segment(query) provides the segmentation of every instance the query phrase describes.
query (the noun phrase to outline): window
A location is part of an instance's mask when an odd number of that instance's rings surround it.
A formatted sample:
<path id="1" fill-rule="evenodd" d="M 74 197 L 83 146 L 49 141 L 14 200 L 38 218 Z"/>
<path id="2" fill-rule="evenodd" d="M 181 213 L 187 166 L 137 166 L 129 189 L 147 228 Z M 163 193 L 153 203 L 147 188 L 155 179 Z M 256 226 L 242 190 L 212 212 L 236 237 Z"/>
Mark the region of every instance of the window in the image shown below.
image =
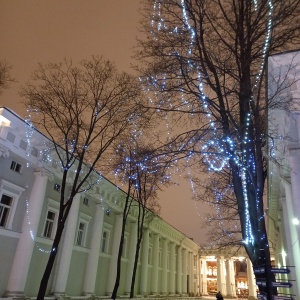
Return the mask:
<path id="1" fill-rule="evenodd" d="M 198 258 L 197 255 L 192 256 L 194 257 L 194 264 L 193 264 L 196 269 L 198 260 L 198 259 L 196 258 Z"/>
<path id="2" fill-rule="evenodd" d="M 108 252 L 109 235 L 109 231 L 105 229 L 104 228 L 102 235 L 101 248 L 101 252 L 106 253 Z"/>
<path id="3" fill-rule="evenodd" d="M 160 248 L 159 253 L 159 267 L 162 267 L 162 252 Z"/>
<path id="4" fill-rule="evenodd" d="M 56 217 L 56 213 L 53 211 L 48 210 L 45 224 L 43 234 L 44 237 L 48 238 L 52 238 L 54 233 L 54 229 Z"/>
<path id="5" fill-rule="evenodd" d="M 170 270 L 170 252 L 168 252 L 167 257 L 167 270 Z"/>
<path id="6" fill-rule="evenodd" d="M 54 190 L 59 192 L 61 187 L 59 184 L 55 183 L 54 186 Z"/>
<path id="7" fill-rule="evenodd" d="M 45 218 L 45 222 L 44 227 L 42 232 L 42 236 L 46 238 L 53 239 L 56 231 L 58 217 L 59 207 L 59 202 L 55 201 L 51 199 L 48 199 L 48 205 Z"/>
<path id="8" fill-rule="evenodd" d="M 37 148 L 33 147 L 31 151 L 31 154 L 36 157 L 37 157 L 39 153 Z"/>
<path id="9" fill-rule="evenodd" d="M 58 161 L 54 160 L 52 162 L 52 167 L 55 169 L 57 169 L 58 163 L 59 165 Z"/>
<path id="10" fill-rule="evenodd" d="M 1 198 L 0 207 L 0 227 L 6 227 L 12 203 L 13 199 L 13 198 L 7 195 L 3 194 Z"/>
<path id="11" fill-rule="evenodd" d="M 83 200 L 83 204 L 87 206 L 89 206 L 89 199 L 88 198 L 84 198 Z"/>
<path id="12" fill-rule="evenodd" d="M 3 179 L 0 179 L 0 226 L 5 228 L 8 229 L 13 229 L 13 223 L 15 212 L 18 202 L 20 196 L 25 189 L 7 181 Z"/>
<path id="13" fill-rule="evenodd" d="M 21 140 L 19 146 L 19 147 L 25 151 L 26 151 L 28 145 L 27 142 L 26 142 L 23 140 Z"/>
<path id="14" fill-rule="evenodd" d="M 151 265 L 152 265 L 152 247 L 149 247 L 148 252 L 148 264 Z"/>
<path id="15" fill-rule="evenodd" d="M 12 143 L 16 142 L 15 141 L 16 136 L 10 132 L 8 132 L 7 135 L 6 139 L 10 142 Z"/>
<path id="16" fill-rule="evenodd" d="M 78 226 L 77 230 L 77 234 L 75 243 L 77 246 L 81 246 L 84 247 L 86 243 L 86 239 L 88 227 L 89 222 L 91 218 L 90 216 L 85 214 L 81 212 L 79 218 Z"/>
<path id="17" fill-rule="evenodd" d="M 76 245 L 83 246 L 84 246 L 84 242 L 85 228 L 85 224 L 83 222 L 79 222 L 78 230 L 77 235 Z"/>
<path id="18" fill-rule="evenodd" d="M 12 161 L 10 168 L 12 170 L 19 173 L 21 172 L 22 165 L 16 162 L 17 161 Z"/>

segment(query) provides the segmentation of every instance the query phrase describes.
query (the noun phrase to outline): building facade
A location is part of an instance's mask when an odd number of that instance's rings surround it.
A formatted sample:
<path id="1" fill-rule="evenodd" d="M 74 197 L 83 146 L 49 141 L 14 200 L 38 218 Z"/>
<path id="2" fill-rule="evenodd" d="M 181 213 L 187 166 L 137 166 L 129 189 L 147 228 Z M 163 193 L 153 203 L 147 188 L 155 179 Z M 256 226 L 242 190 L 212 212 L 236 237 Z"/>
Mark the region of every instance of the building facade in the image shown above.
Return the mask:
<path id="1" fill-rule="evenodd" d="M 268 221 L 268 234 L 271 252 L 274 262 L 274 266 L 280 268 L 288 268 L 281 274 L 277 275 L 278 280 L 291 283 L 291 288 L 283 287 L 278 288 L 278 293 L 295 295 L 295 299 L 299 299 L 300 295 L 300 228 L 299 224 L 300 216 L 300 110 L 300 53 L 297 51 L 271 56 L 268 60 L 268 74 L 269 78 L 268 95 L 269 99 L 272 99 L 272 105 L 269 106 L 268 119 L 269 150 L 267 154 L 269 162 L 268 171 L 268 208 L 266 212 Z"/>
<path id="2" fill-rule="evenodd" d="M 0 263 L 1 267 L 0 278 L 0 297 L 36 296 L 40 280 L 44 270 L 52 244 L 56 227 L 59 206 L 61 174 L 58 161 L 43 150 L 49 141 L 17 115 L 6 108 L 0 108 L 0 212 Z M 107 180 L 96 173 L 92 176 L 99 176 L 98 184 L 85 193 L 77 194 L 69 215 L 53 271 L 48 286 L 47 295 L 53 294 L 75 296 L 88 295 L 107 296 L 112 293 L 116 276 L 117 260 L 122 222 L 122 213 L 125 193 Z M 197 260 L 199 248 L 197 244 L 154 214 L 152 219 L 145 229 L 137 272 L 135 293 L 143 295 L 190 295 L 198 293 L 198 268 Z M 125 295 L 129 293 L 135 252 L 137 224 L 135 212 L 133 210 L 126 226 L 124 248 L 121 265 L 121 281 L 118 294 Z"/>
<path id="3" fill-rule="evenodd" d="M 0 267 L 0 298 L 35 297 L 50 253 L 56 228 L 59 208 L 61 176 L 61 168 L 54 154 L 49 153 L 49 140 L 8 108 L 0 108 Z M 126 193 L 96 172 L 91 175 L 97 184 L 85 192 L 76 195 L 66 225 L 46 293 L 48 297 L 61 297 L 108 298 L 113 291 L 117 268 L 117 258 L 121 234 L 122 214 Z M 189 296 L 212 295 L 219 291 L 225 296 L 234 298 L 242 293 L 257 296 L 251 263 L 246 261 L 246 253 L 229 250 L 203 249 L 192 240 L 156 215 L 152 214 L 150 223 L 146 223 L 138 264 L 135 286 L 135 296 L 147 297 L 166 296 Z M 137 211 L 132 209 L 125 230 L 125 239 L 121 262 L 121 279 L 118 293 L 119 297 L 127 297 L 130 291 L 137 237 Z M 75 175 L 70 172 L 69 184 Z"/>
<path id="4" fill-rule="evenodd" d="M 253 270 L 252 264 L 243 248 L 231 247 L 227 247 L 225 248 L 214 248 L 216 249 L 208 248 L 209 249 L 202 248 L 199 253 L 200 263 L 200 285 L 199 289 L 201 295 L 213 295 L 220 291 L 224 298 L 240 298 L 257 299 L 257 288 Z"/>

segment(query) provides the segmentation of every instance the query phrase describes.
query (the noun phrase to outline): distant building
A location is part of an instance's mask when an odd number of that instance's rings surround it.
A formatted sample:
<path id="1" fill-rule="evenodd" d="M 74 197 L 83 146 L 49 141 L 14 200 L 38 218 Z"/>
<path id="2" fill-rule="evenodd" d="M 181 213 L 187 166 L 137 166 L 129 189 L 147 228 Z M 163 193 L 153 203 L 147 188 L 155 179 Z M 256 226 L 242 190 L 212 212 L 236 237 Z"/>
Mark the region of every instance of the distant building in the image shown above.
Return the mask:
<path id="1" fill-rule="evenodd" d="M 60 193 L 61 168 L 55 156 L 45 151 L 50 141 L 43 135 L 31 127 L 21 118 L 7 108 L 0 108 L 0 284 L 0 298 L 11 297 L 36 297 L 39 283 L 45 267 L 52 244 L 57 222 Z M 90 190 L 76 196 L 66 225 L 64 234 L 47 290 L 47 297 L 84 297 L 95 296 L 105 299 L 112 293 L 115 281 L 117 256 L 122 224 L 122 210 L 125 193 L 95 171 L 93 177 L 100 182 Z M 152 219 L 145 231 L 138 266 L 135 290 L 136 296 L 192 296 L 213 294 L 219 289 L 224 295 L 235 297 L 243 292 L 256 296 L 255 282 L 250 261 L 246 267 L 239 267 L 239 262 L 245 264 L 245 253 L 234 253 L 229 250 L 202 249 L 192 240 L 154 214 Z M 130 288 L 137 228 L 136 214 L 132 211 L 125 232 L 125 244 L 122 258 L 121 279 L 118 295 L 124 297 L 129 294 Z M 71 172 L 69 180 L 73 180 Z"/>
<path id="2" fill-rule="evenodd" d="M 200 252 L 200 295 L 213 295 L 220 291 L 223 297 L 232 298 L 246 298 L 253 299 L 257 298 L 257 288 L 253 270 L 252 264 L 243 248 L 232 247 L 220 248 L 222 249 L 216 248 L 215 249 L 209 248 L 201 248 L 199 254 Z"/>
<path id="3" fill-rule="evenodd" d="M 300 217 L 300 81 L 300 52 L 296 51 L 270 56 L 268 63 L 268 75 L 269 79 L 268 92 L 268 98 L 273 101 L 268 110 L 268 122 L 269 150 L 267 154 L 269 160 L 268 171 L 268 210 L 266 211 L 268 222 L 268 234 L 271 252 L 275 267 L 284 268 L 288 267 L 290 274 L 277 274 L 278 280 L 289 281 L 292 285 L 291 289 L 285 288 L 278 288 L 279 293 L 296 295 L 295 299 L 299 299 L 300 295 L 300 227 L 299 223 Z"/>

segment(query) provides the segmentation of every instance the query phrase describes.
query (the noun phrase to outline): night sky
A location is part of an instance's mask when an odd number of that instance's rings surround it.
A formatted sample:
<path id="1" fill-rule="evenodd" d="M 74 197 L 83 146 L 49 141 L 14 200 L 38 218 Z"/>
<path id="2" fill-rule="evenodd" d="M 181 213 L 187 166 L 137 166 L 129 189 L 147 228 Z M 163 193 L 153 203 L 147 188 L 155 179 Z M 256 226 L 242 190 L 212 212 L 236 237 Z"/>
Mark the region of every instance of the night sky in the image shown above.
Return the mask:
<path id="1" fill-rule="evenodd" d="M 26 114 L 26 107 L 21 103 L 22 99 L 18 96 L 20 86 L 30 79 L 30 75 L 36 68 L 38 63 L 45 63 L 62 61 L 64 57 L 72 59 L 76 62 L 94 55 L 103 55 L 105 59 L 114 61 L 119 71 L 133 72 L 130 68 L 131 63 L 135 63 L 132 58 L 133 48 L 136 44 L 136 37 L 140 35 L 138 29 L 140 16 L 138 11 L 140 7 L 139 0 L 9 0 L 0 0 L 0 60 L 6 60 L 13 68 L 10 74 L 17 80 L 9 88 L 0 95 L 0 106 L 5 106 L 13 110 L 23 118 Z M 162 207 L 161 215 L 165 220 L 201 245 L 205 240 L 204 232 L 201 228 L 201 219 L 198 215 L 189 185 L 184 179 L 179 179 L 179 186 L 173 186 L 160 193 L 160 203 Z M 198 207 L 198 213 L 202 209 Z"/>

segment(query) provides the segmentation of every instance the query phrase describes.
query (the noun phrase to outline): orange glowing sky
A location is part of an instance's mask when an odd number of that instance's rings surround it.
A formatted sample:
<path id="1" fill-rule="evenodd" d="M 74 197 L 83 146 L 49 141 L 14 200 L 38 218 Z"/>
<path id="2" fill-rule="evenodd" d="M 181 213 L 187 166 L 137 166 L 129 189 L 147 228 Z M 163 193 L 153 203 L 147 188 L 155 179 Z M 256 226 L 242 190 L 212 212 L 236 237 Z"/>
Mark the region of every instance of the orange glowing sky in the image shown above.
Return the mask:
<path id="1" fill-rule="evenodd" d="M 26 110 L 18 94 L 19 88 L 29 79 L 32 72 L 36 68 L 38 63 L 56 62 L 60 61 L 65 57 L 78 61 L 84 58 L 88 58 L 92 55 L 102 55 L 107 59 L 113 60 L 120 71 L 133 72 L 130 68 L 132 61 L 133 48 L 136 44 L 136 38 L 139 34 L 138 28 L 140 16 L 138 11 L 140 7 L 139 0 L 0 0 L 0 60 L 6 60 L 13 68 L 11 74 L 18 81 L 0 95 L 0 106 L 6 106 L 13 110 L 23 118 L 26 114 Z M 160 193 L 160 201 L 162 208 L 161 216 L 172 225 L 199 243 L 203 243 L 205 239 L 201 224 L 202 220 L 197 214 L 188 183 L 181 179 L 178 186 L 173 186 Z M 198 211 L 202 209 L 198 207 Z"/>

